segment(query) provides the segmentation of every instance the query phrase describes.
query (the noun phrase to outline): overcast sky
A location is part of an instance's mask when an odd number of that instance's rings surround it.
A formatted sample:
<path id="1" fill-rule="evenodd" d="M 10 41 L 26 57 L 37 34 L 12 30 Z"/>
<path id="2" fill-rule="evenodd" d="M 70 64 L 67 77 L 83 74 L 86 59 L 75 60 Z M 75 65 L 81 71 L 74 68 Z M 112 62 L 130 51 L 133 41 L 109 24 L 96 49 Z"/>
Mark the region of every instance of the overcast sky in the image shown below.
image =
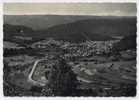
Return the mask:
<path id="1" fill-rule="evenodd" d="M 45 3 L 12 3 L 7 3 L 5 4 L 4 5 L 4 14 L 7 15 L 31 15 L 33 14 L 38 15 L 42 14 L 44 15 L 48 14 L 65 15 L 89 15 L 106 16 L 136 16 L 136 12 L 137 12 L 136 8 L 136 4 L 134 3 L 83 3 L 71 3 L 67 4 L 63 3 L 53 3 L 55 4 L 49 3 L 51 4 Z"/>

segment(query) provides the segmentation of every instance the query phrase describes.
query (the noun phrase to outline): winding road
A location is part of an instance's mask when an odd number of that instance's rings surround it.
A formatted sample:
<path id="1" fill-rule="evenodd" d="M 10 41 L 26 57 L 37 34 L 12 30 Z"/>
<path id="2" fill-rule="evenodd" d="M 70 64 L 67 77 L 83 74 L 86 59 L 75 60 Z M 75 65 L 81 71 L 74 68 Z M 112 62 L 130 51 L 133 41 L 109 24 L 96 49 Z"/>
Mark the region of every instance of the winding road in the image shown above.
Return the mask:
<path id="1" fill-rule="evenodd" d="M 41 61 L 46 60 L 44 59 L 39 59 L 41 60 L 37 60 L 35 61 L 31 71 L 29 74 L 28 79 L 28 81 L 34 84 L 35 85 L 45 86 L 45 84 L 34 80 L 32 78 L 33 75 L 38 63 Z"/>

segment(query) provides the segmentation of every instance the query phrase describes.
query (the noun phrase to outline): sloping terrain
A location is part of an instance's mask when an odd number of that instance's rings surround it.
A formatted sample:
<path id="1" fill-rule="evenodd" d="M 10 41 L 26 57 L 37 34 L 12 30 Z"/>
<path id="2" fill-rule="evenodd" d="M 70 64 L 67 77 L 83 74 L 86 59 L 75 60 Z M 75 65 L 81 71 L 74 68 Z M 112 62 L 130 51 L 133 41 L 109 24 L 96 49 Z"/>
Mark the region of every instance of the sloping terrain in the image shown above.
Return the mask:
<path id="1" fill-rule="evenodd" d="M 100 25 L 102 21 L 105 22 L 105 21 L 116 22 L 115 24 L 121 25 L 122 26 L 126 25 L 125 27 L 130 25 L 129 29 L 133 29 L 134 26 L 131 26 L 136 24 L 136 17 L 118 16 L 120 17 L 112 16 L 89 16 L 81 15 L 83 16 L 77 15 L 4 15 L 4 23 L 6 24 L 17 25 L 21 25 L 25 26 L 30 27 L 35 30 L 37 30 L 46 29 L 57 25 L 71 23 L 81 20 L 86 20 L 90 19 L 89 20 L 94 22 L 95 23 L 97 24 L 95 25 Z M 122 23 L 124 22 L 128 23 L 126 24 Z"/>
<path id="2" fill-rule="evenodd" d="M 118 42 L 119 43 L 114 44 L 114 49 L 119 50 L 125 50 L 132 49 L 136 49 L 136 37 L 137 39 L 136 35 L 128 35 L 130 36 L 126 36 Z"/>
<path id="3" fill-rule="evenodd" d="M 132 17 L 131 18 L 129 17 L 130 18 L 126 17 L 128 18 L 124 17 L 126 18 L 122 17 L 124 18 L 110 17 L 111 18 L 107 17 L 99 17 L 97 18 L 98 17 L 90 19 L 84 20 L 82 20 L 71 23 L 59 25 L 57 25 L 53 27 L 47 29 L 47 31 L 52 33 L 58 31 L 56 32 L 70 33 L 68 32 L 75 33 L 80 33 L 85 32 L 85 33 L 106 35 L 110 36 L 115 35 L 123 35 L 121 36 L 125 35 L 126 36 L 131 34 L 135 34 L 136 32 L 136 18 Z"/>
<path id="4" fill-rule="evenodd" d="M 69 23 L 80 20 L 89 19 L 93 17 L 94 16 L 84 16 L 68 15 L 4 15 L 4 23 L 10 24 L 13 25 L 21 25 L 25 26 L 30 27 L 35 30 L 48 29 L 46 28 L 54 26 L 56 25 Z"/>
<path id="5" fill-rule="evenodd" d="M 59 30 L 56 29 L 60 27 L 58 26 L 57 28 L 57 25 L 55 30 L 55 27 L 51 27 L 53 28 L 47 30 L 35 31 L 30 28 L 20 25 L 13 25 L 5 24 L 4 27 L 4 40 L 6 40 L 19 43 L 22 44 L 21 42 L 26 43 L 30 42 L 34 42 L 38 40 L 49 38 L 53 38 L 57 40 L 61 40 L 73 42 L 82 42 L 87 40 L 88 38 L 88 37 L 92 40 L 98 41 L 109 40 L 114 39 L 109 36 L 107 36 L 100 34 L 94 34 L 86 32 L 81 32 L 77 30 L 81 30 L 79 28 L 75 29 L 74 27 L 69 27 L 66 25 L 70 25 L 69 24 L 62 26 L 62 30 L 60 29 L 61 30 L 57 29 Z M 26 38 L 30 38 L 31 36 L 32 40 L 30 40 L 22 41 L 25 40 Z M 22 37 L 22 39 L 18 38 L 15 37 Z M 63 30 L 66 26 L 67 26 L 67 28 Z"/>
<path id="6" fill-rule="evenodd" d="M 99 41 L 111 40 L 113 36 L 123 36 L 132 35 L 136 34 L 136 17 L 122 17 L 106 16 L 102 17 L 98 16 L 52 16 L 51 20 L 47 20 L 50 19 L 50 16 L 34 17 L 29 17 L 30 20 L 27 21 L 32 22 L 28 25 L 22 24 L 24 23 L 20 21 L 18 16 L 16 16 L 14 20 L 13 20 L 13 24 L 10 20 L 9 22 L 11 25 L 5 23 L 8 23 L 8 19 L 11 17 L 12 20 L 13 16 L 8 16 L 3 20 L 5 20 L 4 31 L 4 39 L 9 39 L 13 36 L 34 37 L 32 38 L 43 39 L 49 37 L 53 37 L 54 39 L 61 40 L 69 41 L 74 42 L 79 42 L 86 41 L 89 36 L 89 38 L 90 40 Z M 48 17 L 48 19 L 41 23 L 36 23 L 36 18 L 39 19 L 45 19 Z M 18 19 L 17 23 L 14 23 L 14 21 L 15 20 Z M 42 29 L 39 28 L 41 26 L 45 27 Z M 20 16 L 23 17 L 21 20 L 25 17 L 28 17 L 26 16 Z M 57 17 L 57 19 L 53 20 L 52 19 Z M 58 18 L 59 20 L 61 22 L 58 22 Z M 39 27 L 37 28 L 37 25 L 39 25 Z M 36 29 L 34 29 L 34 25 L 36 28 Z M 30 24 L 30 29 L 29 27 Z M 63 17 L 63 21 L 62 19 Z M 51 22 L 51 26 L 50 24 Z"/>
<path id="7" fill-rule="evenodd" d="M 86 37 L 88 37 L 92 40 L 99 41 L 104 41 L 113 39 L 112 36 L 125 36 L 133 34 L 136 34 L 136 18 L 132 17 L 131 18 L 125 17 L 126 18 L 122 17 L 123 18 L 112 17 L 108 18 L 110 17 L 93 17 L 92 19 L 82 20 L 81 20 L 74 22 L 66 24 L 57 25 L 49 28 L 45 30 L 42 30 L 38 31 L 39 35 L 50 37 L 54 37 L 54 38 L 59 40 L 62 39 L 70 41 L 82 41 L 86 40 Z"/>

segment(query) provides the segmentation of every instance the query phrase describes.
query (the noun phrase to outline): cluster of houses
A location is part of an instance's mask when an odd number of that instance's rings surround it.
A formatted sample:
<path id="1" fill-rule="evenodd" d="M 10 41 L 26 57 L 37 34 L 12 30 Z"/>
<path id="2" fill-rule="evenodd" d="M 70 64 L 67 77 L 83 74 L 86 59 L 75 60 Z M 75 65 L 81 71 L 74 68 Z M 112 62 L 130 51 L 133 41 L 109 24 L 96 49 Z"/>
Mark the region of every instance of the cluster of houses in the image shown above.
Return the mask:
<path id="1" fill-rule="evenodd" d="M 112 49 L 114 43 L 118 42 L 119 40 L 102 41 L 88 41 L 81 43 L 75 43 L 65 42 L 61 40 L 62 41 L 57 41 L 51 38 L 49 39 L 45 39 L 47 40 L 40 41 L 36 43 L 32 44 L 32 48 L 47 49 L 48 49 L 52 46 L 56 47 L 54 46 L 56 46 L 62 49 L 62 50 L 66 50 L 68 52 L 64 53 L 65 58 L 66 57 L 84 57 L 94 55 L 100 55 L 105 53 L 106 54 L 110 53 Z"/>
<path id="2" fill-rule="evenodd" d="M 113 44 L 119 41 L 94 41 L 88 42 L 87 40 L 87 42 L 79 44 L 72 44 L 68 45 L 64 48 L 62 49 L 67 49 L 68 53 L 65 54 L 65 56 L 70 56 L 68 57 L 72 56 L 81 57 L 85 57 L 95 55 L 100 55 L 107 54 L 111 52 L 112 52 Z"/>

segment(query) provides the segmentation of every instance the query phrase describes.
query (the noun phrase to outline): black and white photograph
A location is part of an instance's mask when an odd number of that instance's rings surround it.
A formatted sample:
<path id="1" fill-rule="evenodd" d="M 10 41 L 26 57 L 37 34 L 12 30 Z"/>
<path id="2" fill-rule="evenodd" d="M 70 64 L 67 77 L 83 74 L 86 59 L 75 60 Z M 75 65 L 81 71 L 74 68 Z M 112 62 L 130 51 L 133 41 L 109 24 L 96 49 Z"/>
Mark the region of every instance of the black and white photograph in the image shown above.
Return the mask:
<path id="1" fill-rule="evenodd" d="M 4 3 L 3 6 L 3 93 L 5 97 L 20 97 L 24 96 L 39 97 L 135 97 L 137 94 L 137 69 L 136 62 L 137 52 L 136 54 L 137 45 L 136 41 L 137 35 L 137 3 Z"/>

